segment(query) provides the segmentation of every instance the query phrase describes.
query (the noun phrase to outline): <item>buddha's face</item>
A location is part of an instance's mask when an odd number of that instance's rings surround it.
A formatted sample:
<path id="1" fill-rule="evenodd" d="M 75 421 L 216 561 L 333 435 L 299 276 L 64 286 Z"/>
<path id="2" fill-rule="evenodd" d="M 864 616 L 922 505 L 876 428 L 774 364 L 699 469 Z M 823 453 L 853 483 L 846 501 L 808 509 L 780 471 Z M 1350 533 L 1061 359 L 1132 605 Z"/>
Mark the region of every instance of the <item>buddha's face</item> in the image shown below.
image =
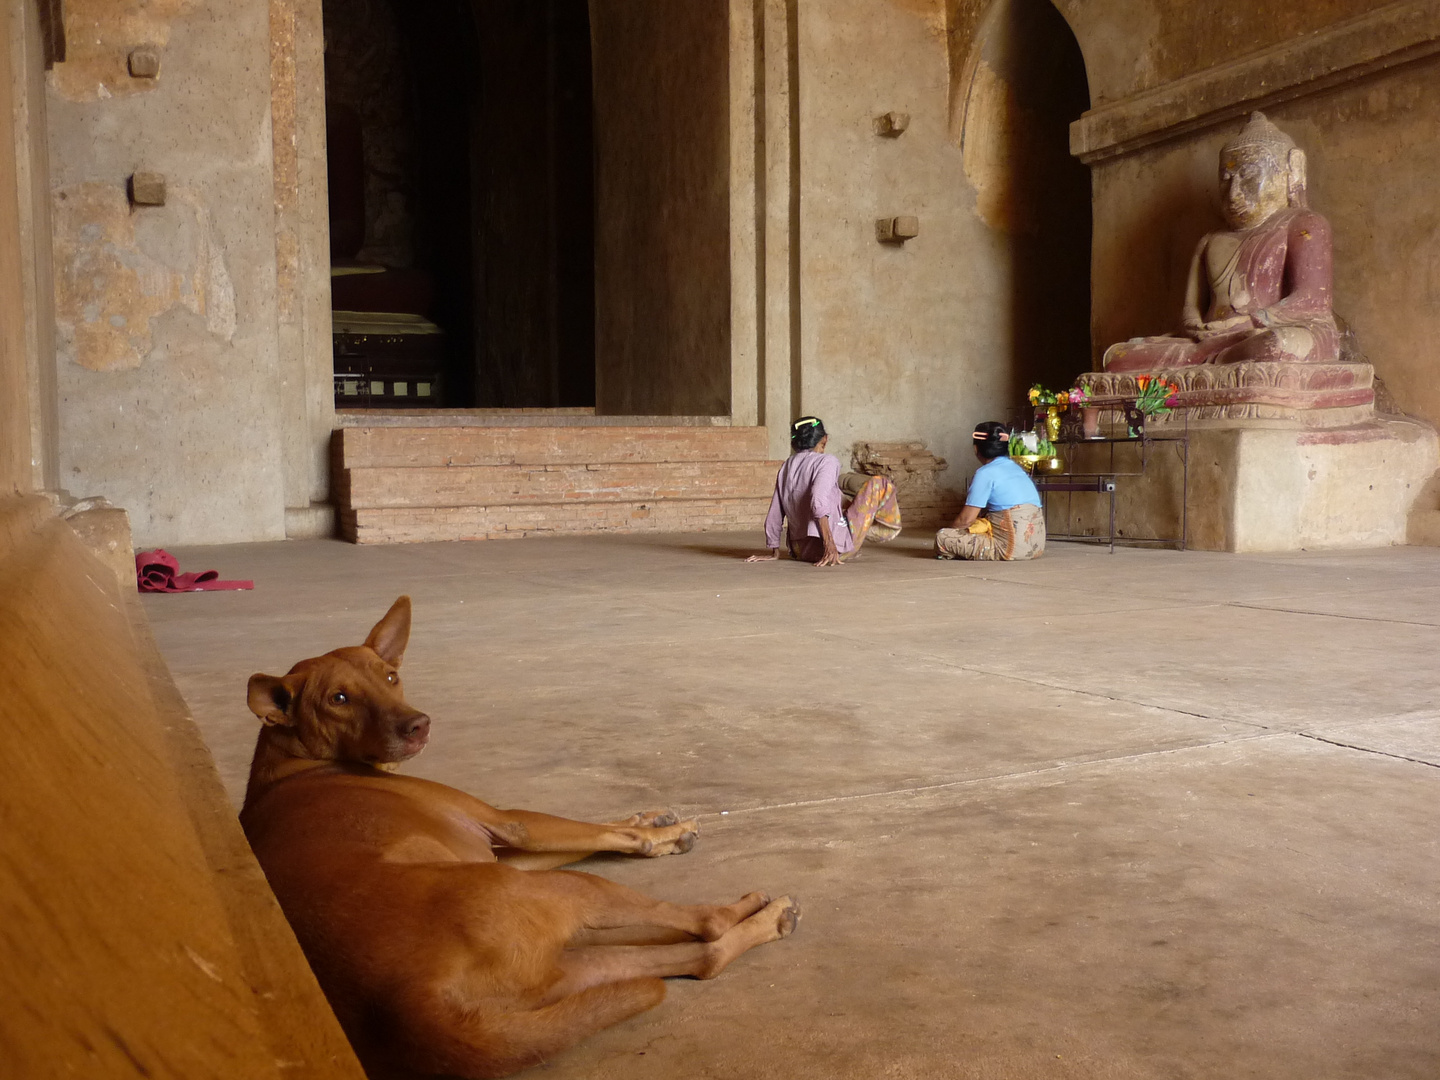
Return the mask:
<path id="1" fill-rule="evenodd" d="M 1231 229 L 1247 229 L 1261 224 L 1277 212 L 1286 208 L 1289 201 L 1289 179 L 1287 170 L 1279 165 L 1268 151 L 1261 147 L 1242 147 L 1222 154 L 1220 162 L 1220 179 L 1222 210 Z"/>

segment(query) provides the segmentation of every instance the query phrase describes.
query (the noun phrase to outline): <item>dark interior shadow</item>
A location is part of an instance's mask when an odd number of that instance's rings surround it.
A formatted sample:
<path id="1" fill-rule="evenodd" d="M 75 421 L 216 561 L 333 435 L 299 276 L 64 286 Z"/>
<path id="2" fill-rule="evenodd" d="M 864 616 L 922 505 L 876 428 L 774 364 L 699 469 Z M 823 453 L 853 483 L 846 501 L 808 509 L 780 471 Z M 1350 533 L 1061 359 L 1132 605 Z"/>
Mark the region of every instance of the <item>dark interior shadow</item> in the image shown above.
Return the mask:
<path id="1" fill-rule="evenodd" d="M 1080 47 L 1064 18 L 1048 0 L 1009 0 L 994 56 L 1016 100 L 1016 114 L 1024 127 L 1009 174 L 1011 184 L 1013 280 L 1010 315 L 1014 346 L 1012 400 L 1021 401 L 1027 388 L 1037 382 L 1055 390 L 1070 385 L 1076 376 L 1090 368 L 1092 198 L 1089 168 L 1069 153 L 1069 125 L 1091 106 L 1088 83 Z"/>

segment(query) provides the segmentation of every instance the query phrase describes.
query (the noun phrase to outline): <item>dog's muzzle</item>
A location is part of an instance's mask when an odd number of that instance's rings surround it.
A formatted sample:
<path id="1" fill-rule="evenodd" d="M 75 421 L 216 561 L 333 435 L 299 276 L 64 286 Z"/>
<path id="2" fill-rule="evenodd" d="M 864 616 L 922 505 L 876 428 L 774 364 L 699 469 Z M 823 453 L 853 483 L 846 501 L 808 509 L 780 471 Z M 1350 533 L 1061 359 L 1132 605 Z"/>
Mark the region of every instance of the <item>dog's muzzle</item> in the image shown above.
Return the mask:
<path id="1" fill-rule="evenodd" d="M 430 718 L 424 714 L 418 714 L 397 724 L 395 732 L 407 756 L 418 752 L 427 745 L 431 724 Z"/>

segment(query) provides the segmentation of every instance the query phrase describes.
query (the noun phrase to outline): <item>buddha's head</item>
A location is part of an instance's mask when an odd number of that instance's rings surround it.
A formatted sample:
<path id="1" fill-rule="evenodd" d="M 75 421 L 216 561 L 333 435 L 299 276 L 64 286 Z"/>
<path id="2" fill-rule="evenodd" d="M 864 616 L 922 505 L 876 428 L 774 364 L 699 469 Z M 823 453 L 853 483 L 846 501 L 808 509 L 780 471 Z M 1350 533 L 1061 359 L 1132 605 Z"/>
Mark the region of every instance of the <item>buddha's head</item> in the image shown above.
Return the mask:
<path id="1" fill-rule="evenodd" d="M 1254 112 L 1243 130 L 1221 149 L 1219 170 L 1222 210 L 1231 229 L 1256 227 L 1287 206 L 1306 206 L 1306 161 L 1304 152 L 1260 112 Z"/>

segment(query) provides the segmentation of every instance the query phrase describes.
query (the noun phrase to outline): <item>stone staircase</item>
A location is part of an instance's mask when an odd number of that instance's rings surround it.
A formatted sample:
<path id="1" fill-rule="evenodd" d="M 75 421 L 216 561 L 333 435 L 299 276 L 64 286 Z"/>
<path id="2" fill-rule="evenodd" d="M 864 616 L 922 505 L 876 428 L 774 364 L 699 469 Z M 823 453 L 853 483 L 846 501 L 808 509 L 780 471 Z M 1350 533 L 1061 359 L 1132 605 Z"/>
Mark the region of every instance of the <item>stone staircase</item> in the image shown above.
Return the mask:
<path id="1" fill-rule="evenodd" d="M 767 459 L 768 437 L 763 427 L 730 427 L 705 418 L 597 417 L 583 415 L 497 414 L 381 416 L 342 414 L 332 441 L 333 490 L 342 537 L 358 544 L 487 539 L 596 532 L 758 530 L 763 524 L 779 463 Z"/>

